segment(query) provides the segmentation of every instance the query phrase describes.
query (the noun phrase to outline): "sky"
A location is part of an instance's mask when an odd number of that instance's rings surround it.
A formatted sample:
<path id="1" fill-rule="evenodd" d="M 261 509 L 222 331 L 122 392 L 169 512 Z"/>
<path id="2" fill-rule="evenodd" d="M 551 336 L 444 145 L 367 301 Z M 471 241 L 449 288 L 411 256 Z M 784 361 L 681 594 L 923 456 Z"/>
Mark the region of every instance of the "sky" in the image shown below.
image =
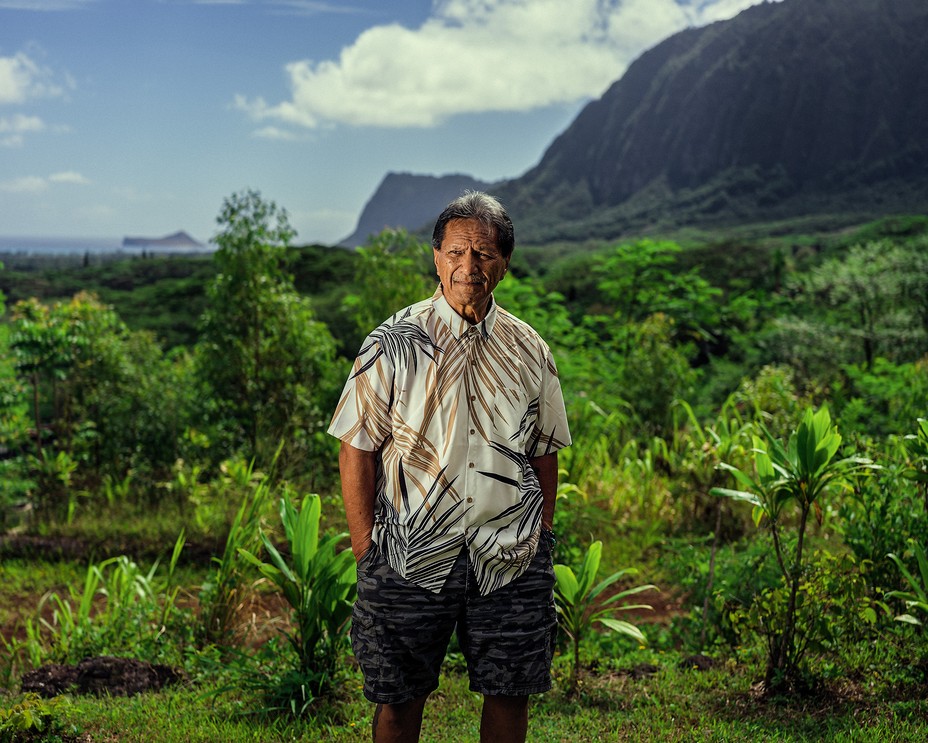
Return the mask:
<path id="1" fill-rule="evenodd" d="M 287 211 L 299 243 L 335 243 L 353 232 L 362 209 L 388 171 L 436 175 L 464 173 L 489 182 L 519 176 L 539 162 L 546 148 L 588 102 L 600 96 L 642 52 L 679 30 L 732 17 L 756 0 L 0 0 L 0 236 L 78 238 L 160 237 L 183 229 L 202 242 L 213 238 L 224 199 L 251 188 Z"/>

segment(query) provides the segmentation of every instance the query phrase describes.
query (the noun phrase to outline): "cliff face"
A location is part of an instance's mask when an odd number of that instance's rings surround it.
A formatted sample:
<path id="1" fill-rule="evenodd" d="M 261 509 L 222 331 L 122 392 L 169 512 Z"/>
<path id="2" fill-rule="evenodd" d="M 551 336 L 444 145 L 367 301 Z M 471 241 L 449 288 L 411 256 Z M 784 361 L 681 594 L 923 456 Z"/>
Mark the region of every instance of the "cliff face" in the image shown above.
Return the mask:
<path id="1" fill-rule="evenodd" d="M 355 231 L 338 244 L 347 247 L 356 247 L 365 243 L 369 236 L 387 228 L 403 228 L 412 231 L 431 225 L 448 203 L 468 189 L 486 190 L 487 184 L 465 175 L 448 175 L 440 177 L 402 173 L 388 173 L 364 208 Z"/>
<path id="2" fill-rule="evenodd" d="M 924 0 L 785 0 L 753 6 L 731 20 L 680 32 L 643 54 L 599 100 L 591 102 L 550 146 L 536 167 L 520 177 L 488 188 L 502 197 L 517 223 L 520 241 L 607 239 L 631 233 L 690 224 L 709 226 L 839 213 L 872 217 L 895 212 L 928 210 L 928 3 Z M 363 213 L 358 229 L 344 244 L 358 244 L 387 225 L 416 229 L 432 221 L 442 206 L 466 187 L 487 187 L 463 176 L 443 178 L 391 174 L 385 179 Z"/>
<path id="3" fill-rule="evenodd" d="M 498 189 L 522 224 L 530 221 L 531 238 L 569 237 L 580 231 L 607 234 L 642 225 L 737 221 L 751 218 L 784 217 L 824 210 L 880 208 L 919 209 L 928 205 L 928 4 L 923 0 L 786 0 L 752 7 L 731 20 L 678 33 L 642 55 L 600 99 L 589 104 L 566 131 L 555 140 L 534 169 Z"/>

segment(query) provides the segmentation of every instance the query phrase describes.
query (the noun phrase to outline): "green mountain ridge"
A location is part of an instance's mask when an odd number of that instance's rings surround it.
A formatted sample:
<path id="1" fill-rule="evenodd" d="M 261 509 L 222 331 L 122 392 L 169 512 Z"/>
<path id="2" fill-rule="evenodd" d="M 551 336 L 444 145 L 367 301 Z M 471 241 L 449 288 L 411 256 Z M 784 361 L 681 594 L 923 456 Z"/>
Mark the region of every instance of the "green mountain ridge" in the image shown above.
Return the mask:
<path id="1" fill-rule="evenodd" d="M 921 0 L 785 0 L 751 7 L 732 19 L 677 33 L 641 55 L 601 98 L 588 104 L 566 130 L 553 141 L 537 165 L 523 175 L 488 187 L 503 198 L 518 225 L 520 243 L 606 239 L 692 227 L 714 228 L 820 216 L 830 223 L 857 223 L 891 214 L 928 211 L 928 75 L 928 4 Z M 436 201 L 427 178 L 415 189 L 406 178 L 401 199 L 387 177 L 369 203 L 390 204 L 392 219 L 381 213 L 379 221 L 414 230 L 423 227 L 422 206 Z"/>

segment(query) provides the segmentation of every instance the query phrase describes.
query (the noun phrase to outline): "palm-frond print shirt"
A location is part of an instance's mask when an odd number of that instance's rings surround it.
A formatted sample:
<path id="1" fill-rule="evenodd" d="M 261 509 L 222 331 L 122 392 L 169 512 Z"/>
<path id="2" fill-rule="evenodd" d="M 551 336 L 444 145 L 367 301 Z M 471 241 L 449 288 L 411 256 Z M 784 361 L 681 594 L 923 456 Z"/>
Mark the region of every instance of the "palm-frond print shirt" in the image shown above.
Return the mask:
<path id="1" fill-rule="evenodd" d="M 375 521 L 373 537 L 393 569 L 413 583 L 438 593 L 464 544 L 469 551 L 481 594 L 487 594 L 519 576 L 528 566 L 537 549 L 541 529 L 542 491 L 528 460 L 554 452 L 570 443 L 566 414 L 556 368 L 548 346 L 531 327 L 493 303 L 484 321 L 473 326 L 452 309 L 438 288 L 434 296 L 398 312 L 369 335 L 361 347 L 327 432 L 355 448 L 377 452 Z"/>

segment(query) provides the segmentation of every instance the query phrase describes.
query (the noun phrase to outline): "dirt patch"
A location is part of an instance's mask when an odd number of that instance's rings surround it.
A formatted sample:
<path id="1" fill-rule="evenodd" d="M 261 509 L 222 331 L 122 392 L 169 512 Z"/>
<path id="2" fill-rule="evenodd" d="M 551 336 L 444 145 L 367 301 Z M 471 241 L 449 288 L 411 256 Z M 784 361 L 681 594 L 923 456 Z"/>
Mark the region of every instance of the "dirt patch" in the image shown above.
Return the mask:
<path id="1" fill-rule="evenodd" d="M 46 664 L 25 674 L 22 679 L 22 693 L 33 692 L 47 699 L 67 692 L 100 696 L 130 696 L 147 691 L 157 691 L 168 685 L 186 680 L 183 673 L 167 666 L 153 664 L 133 659 L 103 656 L 83 659 L 78 665 Z"/>

